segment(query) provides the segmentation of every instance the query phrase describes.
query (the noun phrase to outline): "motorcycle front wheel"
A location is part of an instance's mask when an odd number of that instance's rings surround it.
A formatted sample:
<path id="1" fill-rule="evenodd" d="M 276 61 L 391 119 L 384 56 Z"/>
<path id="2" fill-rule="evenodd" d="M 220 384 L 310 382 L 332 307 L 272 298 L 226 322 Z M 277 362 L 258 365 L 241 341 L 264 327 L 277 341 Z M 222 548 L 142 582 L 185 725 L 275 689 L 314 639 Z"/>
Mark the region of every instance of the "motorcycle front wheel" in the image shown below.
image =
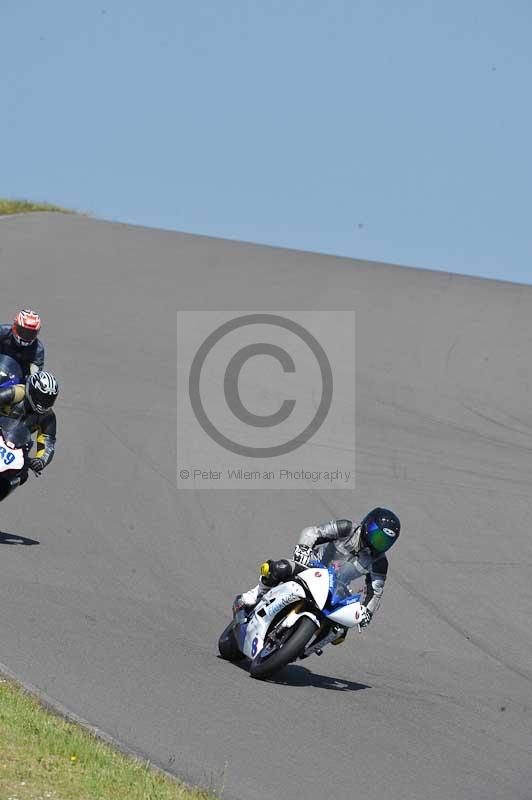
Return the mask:
<path id="1" fill-rule="evenodd" d="M 277 648 L 272 650 L 266 647 L 255 657 L 250 666 L 250 675 L 254 678 L 264 680 L 287 665 L 298 657 L 317 630 L 316 624 L 308 617 L 304 616 L 299 619 L 289 631 L 289 637 L 279 644 Z M 266 656 L 261 654 L 267 649 Z"/>

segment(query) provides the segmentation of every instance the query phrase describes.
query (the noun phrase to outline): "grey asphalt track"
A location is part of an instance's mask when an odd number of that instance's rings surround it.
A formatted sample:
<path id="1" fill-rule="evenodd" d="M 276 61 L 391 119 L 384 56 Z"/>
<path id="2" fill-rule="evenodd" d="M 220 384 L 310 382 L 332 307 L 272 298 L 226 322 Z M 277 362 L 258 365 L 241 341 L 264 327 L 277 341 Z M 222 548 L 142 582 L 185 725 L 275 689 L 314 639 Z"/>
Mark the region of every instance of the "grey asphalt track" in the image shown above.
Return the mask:
<path id="1" fill-rule="evenodd" d="M 0 221 L 1 319 L 8 321 L 19 304 L 34 304 L 43 314 L 49 367 L 62 379 L 57 458 L 41 480 L 33 479 L 0 507 L 0 662 L 64 706 L 176 775 L 223 790 L 224 797 L 242 800 L 361 797 L 365 800 L 530 800 L 532 796 L 532 549 L 530 488 L 532 476 L 532 288 L 126 226 L 61 215 L 37 214 Z M 357 317 L 357 491 L 175 491 L 176 364 L 175 309 L 232 309 L 355 308 Z M 343 515 L 358 516 L 377 502 L 396 508 L 405 531 L 391 558 L 392 566 L 381 613 L 366 634 L 350 636 L 344 646 L 285 670 L 277 683 L 252 681 L 244 670 L 217 659 L 216 643 L 236 592 L 253 584 L 261 559 L 288 555 L 303 525 Z"/>

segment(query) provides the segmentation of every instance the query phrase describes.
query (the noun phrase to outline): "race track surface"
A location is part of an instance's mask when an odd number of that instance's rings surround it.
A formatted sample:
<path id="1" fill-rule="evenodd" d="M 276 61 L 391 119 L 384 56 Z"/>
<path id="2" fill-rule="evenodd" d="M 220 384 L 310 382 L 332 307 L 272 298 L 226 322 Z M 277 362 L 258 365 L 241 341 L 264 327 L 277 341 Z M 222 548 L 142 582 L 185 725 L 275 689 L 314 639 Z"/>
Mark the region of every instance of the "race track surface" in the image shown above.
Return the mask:
<path id="1" fill-rule="evenodd" d="M 174 774 L 211 786 L 237 800 L 351 798 L 370 800 L 530 800 L 532 796 L 532 509 L 532 288 L 49 214 L 35 214 L 0 221 L 1 319 L 8 322 L 18 305 L 34 305 L 44 317 L 49 366 L 62 380 L 57 458 L 40 481 L 33 478 L 0 508 L 0 662 L 58 702 Z M 357 338 L 357 491 L 176 491 L 176 368 L 175 309 L 356 309 Z M 364 635 L 352 634 L 344 645 L 286 670 L 277 682 L 255 682 L 241 669 L 217 658 L 216 639 L 226 624 L 233 595 L 255 583 L 257 566 L 264 558 L 288 555 L 302 526 L 345 514 L 357 517 L 379 502 L 398 510 L 405 529 L 392 560 L 382 611 Z"/>

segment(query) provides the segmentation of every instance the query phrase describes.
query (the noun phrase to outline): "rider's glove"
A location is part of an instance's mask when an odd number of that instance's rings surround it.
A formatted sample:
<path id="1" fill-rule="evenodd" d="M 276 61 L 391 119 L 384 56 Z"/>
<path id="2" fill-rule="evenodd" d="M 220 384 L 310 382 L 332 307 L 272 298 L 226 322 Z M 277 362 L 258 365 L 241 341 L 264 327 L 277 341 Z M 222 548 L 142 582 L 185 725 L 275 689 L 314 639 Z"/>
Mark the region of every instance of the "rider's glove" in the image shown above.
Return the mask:
<path id="1" fill-rule="evenodd" d="M 294 561 L 299 564 L 303 566 L 307 566 L 312 558 L 312 549 L 309 545 L 301 544 L 296 544 L 294 551 Z"/>
<path id="2" fill-rule="evenodd" d="M 39 458 L 32 458 L 31 457 L 29 467 L 37 474 L 39 474 L 43 469 L 45 465 L 43 459 Z"/>
<path id="3" fill-rule="evenodd" d="M 358 620 L 358 624 L 360 628 L 366 627 L 370 624 L 372 617 L 372 613 L 368 610 L 366 606 L 361 606 L 361 610 L 360 619 Z"/>

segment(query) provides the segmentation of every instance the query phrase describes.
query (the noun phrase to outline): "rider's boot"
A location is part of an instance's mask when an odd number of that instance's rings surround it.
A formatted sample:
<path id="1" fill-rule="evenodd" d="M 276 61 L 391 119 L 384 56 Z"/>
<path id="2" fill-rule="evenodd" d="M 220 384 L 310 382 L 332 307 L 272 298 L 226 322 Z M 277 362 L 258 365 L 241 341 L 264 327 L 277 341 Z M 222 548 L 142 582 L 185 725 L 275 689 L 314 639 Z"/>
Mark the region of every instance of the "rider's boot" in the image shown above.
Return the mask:
<path id="1" fill-rule="evenodd" d="M 288 560 L 284 559 L 276 561 L 270 559 L 262 564 L 260 570 L 260 579 L 258 584 L 253 588 L 240 596 L 243 606 L 249 611 L 255 607 L 266 592 L 271 588 L 284 581 L 289 580 L 292 576 L 292 566 Z"/>
<path id="2" fill-rule="evenodd" d="M 240 597 L 243 607 L 247 610 L 254 608 L 268 589 L 268 587 L 264 586 L 261 581 L 257 585 L 248 591 L 243 593 Z"/>
<path id="3" fill-rule="evenodd" d="M 310 646 L 305 649 L 303 655 L 299 658 L 305 658 L 314 653 L 321 656 L 323 653 L 323 648 L 328 644 L 340 644 L 344 641 L 347 634 L 347 629 L 338 624 L 334 624 L 330 630 L 326 634 L 322 636 Z"/>
<path id="4" fill-rule="evenodd" d="M 338 645 L 343 644 L 346 638 L 348 632 L 348 628 L 342 627 L 341 631 L 338 637 L 331 641 L 332 646 L 333 645 Z"/>

